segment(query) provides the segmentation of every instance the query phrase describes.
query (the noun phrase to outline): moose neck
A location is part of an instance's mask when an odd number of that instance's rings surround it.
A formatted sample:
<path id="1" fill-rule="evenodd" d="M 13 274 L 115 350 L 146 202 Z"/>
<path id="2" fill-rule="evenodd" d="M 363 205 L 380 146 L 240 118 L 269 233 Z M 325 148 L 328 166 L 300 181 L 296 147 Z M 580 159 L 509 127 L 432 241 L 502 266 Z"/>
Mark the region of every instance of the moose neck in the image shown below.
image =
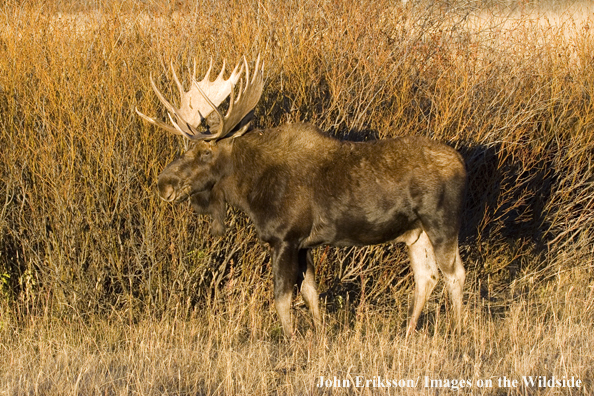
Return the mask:
<path id="1" fill-rule="evenodd" d="M 237 208 L 245 211 L 247 207 L 245 192 L 254 172 L 254 160 L 257 155 L 254 151 L 251 144 L 245 144 L 244 140 L 249 139 L 250 134 L 237 138 L 224 139 L 218 143 L 220 146 L 220 154 L 218 160 L 218 170 L 220 173 L 220 179 L 216 186 L 224 191 L 225 201 L 229 204 Z"/>
<path id="2" fill-rule="evenodd" d="M 223 192 L 226 203 L 244 212 L 253 222 L 259 231 L 263 226 L 262 212 L 269 212 L 271 201 L 269 195 L 275 191 L 261 184 L 270 180 L 266 172 L 270 165 L 271 147 L 275 145 L 274 140 L 264 131 L 253 131 L 243 136 L 219 142 L 222 146 L 219 161 L 225 163 L 221 165 L 221 176 L 214 188 L 218 191 Z"/>

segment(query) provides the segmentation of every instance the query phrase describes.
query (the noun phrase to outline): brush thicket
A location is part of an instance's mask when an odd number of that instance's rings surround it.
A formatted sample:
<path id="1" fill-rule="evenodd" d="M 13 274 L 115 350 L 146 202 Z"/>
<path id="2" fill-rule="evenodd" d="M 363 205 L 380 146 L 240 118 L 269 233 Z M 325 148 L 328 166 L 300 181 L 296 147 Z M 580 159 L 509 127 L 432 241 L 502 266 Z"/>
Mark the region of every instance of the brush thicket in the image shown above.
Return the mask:
<path id="1" fill-rule="evenodd" d="M 466 2 L 407 3 L 288 0 L 147 3 L 133 0 L 101 3 L 51 0 L 43 3 L 7 1 L 0 5 L 0 386 L 12 394 L 165 394 L 313 394 L 318 376 L 415 378 L 426 375 L 473 379 L 537 375 L 578 376 L 587 382 L 592 376 L 594 342 L 588 335 L 594 324 L 593 291 L 594 159 L 594 46 L 592 8 L 573 15 L 527 3 L 478 5 Z M 224 57 L 231 63 L 261 53 L 266 61 L 266 88 L 256 111 L 256 126 L 264 128 L 287 122 L 311 122 L 339 138 L 361 140 L 423 134 L 455 146 L 467 160 L 469 185 L 460 246 L 467 271 L 465 333 L 458 340 L 449 335 L 447 300 L 439 285 L 425 312 L 419 335 L 408 341 L 401 339 L 413 282 L 402 246 L 384 246 L 346 249 L 322 248 L 314 252 L 325 313 L 325 333 L 314 335 L 308 313 L 298 296 L 295 311 L 300 337 L 285 345 L 273 306 L 269 256 L 246 216 L 230 209 L 226 237 L 211 238 L 208 219 L 195 215 L 187 204 L 173 205 L 159 201 L 155 186 L 158 174 L 183 148 L 183 141 L 143 122 L 133 111 L 135 106 L 164 120 L 166 112 L 148 85 L 151 72 L 167 98 L 178 98 L 167 67 L 172 60 L 187 83 L 194 56 L 203 74 L 211 56 L 219 68 Z M 334 388 L 331 393 L 353 392 Z"/>

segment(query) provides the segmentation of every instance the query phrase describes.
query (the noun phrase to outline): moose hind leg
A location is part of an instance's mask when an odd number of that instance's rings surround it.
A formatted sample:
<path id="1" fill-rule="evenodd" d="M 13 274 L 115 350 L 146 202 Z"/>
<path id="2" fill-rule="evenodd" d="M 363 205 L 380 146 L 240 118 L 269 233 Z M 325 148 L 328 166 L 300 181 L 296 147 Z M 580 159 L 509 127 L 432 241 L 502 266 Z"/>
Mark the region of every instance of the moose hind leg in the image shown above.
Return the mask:
<path id="1" fill-rule="evenodd" d="M 416 328 L 417 322 L 425 304 L 436 284 L 438 279 L 438 272 L 433 247 L 427 234 L 422 230 L 417 239 L 413 241 L 406 241 L 408 246 L 410 262 L 413 272 L 415 283 L 415 289 L 413 299 L 413 303 L 409 308 L 409 323 L 406 334 L 407 338 Z"/>
<path id="2" fill-rule="evenodd" d="M 440 244 L 434 244 L 434 249 L 437 262 L 440 269 L 444 277 L 445 282 L 452 304 L 455 322 L 457 331 L 461 331 L 462 323 L 463 297 L 463 288 L 465 280 L 465 270 L 459 252 L 457 237 Z"/>
<path id="3" fill-rule="evenodd" d="M 288 337 L 293 336 L 293 329 L 291 315 L 291 306 L 294 287 L 298 280 L 299 270 L 298 253 L 298 249 L 292 246 L 285 244 L 281 244 L 273 248 L 273 264 L 272 268 L 273 274 L 275 307 L 280 318 L 284 333 Z"/>
<path id="4" fill-rule="evenodd" d="M 313 317 L 314 325 L 317 330 L 321 329 L 321 318 L 319 308 L 319 297 L 317 289 L 317 285 L 315 279 L 315 269 L 310 249 L 303 249 L 299 251 L 299 260 L 301 280 L 300 290 L 304 300 L 311 312 Z"/>

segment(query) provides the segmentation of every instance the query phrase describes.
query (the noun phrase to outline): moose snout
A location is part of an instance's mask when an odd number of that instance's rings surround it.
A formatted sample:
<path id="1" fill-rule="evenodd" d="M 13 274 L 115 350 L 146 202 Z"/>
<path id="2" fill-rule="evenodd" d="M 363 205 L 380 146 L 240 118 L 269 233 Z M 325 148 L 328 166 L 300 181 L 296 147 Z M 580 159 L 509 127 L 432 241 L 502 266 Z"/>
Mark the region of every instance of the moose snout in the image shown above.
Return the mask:
<path id="1" fill-rule="evenodd" d="M 173 183 L 172 183 L 168 180 L 164 180 L 160 178 L 159 178 L 158 182 L 158 186 L 160 198 L 168 202 L 174 201 L 176 197 L 176 190 L 174 187 Z"/>

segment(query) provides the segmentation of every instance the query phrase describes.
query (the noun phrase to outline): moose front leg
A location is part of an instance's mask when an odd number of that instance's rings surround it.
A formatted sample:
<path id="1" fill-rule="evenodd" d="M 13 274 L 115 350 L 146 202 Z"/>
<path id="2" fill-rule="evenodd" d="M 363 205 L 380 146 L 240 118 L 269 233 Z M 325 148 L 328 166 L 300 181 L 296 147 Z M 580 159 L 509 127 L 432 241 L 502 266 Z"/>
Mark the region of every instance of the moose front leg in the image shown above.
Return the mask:
<path id="1" fill-rule="evenodd" d="M 299 274 L 299 268 L 298 249 L 294 246 L 285 242 L 281 242 L 273 246 L 273 264 L 272 269 L 273 273 L 274 291 L 275 307 L 280 318 L 284 333 L 288 337 L 293 336 L 293 330 L 290 310 L 291 306 L 293 291 L 294 287 L 298 280 Z"/>

